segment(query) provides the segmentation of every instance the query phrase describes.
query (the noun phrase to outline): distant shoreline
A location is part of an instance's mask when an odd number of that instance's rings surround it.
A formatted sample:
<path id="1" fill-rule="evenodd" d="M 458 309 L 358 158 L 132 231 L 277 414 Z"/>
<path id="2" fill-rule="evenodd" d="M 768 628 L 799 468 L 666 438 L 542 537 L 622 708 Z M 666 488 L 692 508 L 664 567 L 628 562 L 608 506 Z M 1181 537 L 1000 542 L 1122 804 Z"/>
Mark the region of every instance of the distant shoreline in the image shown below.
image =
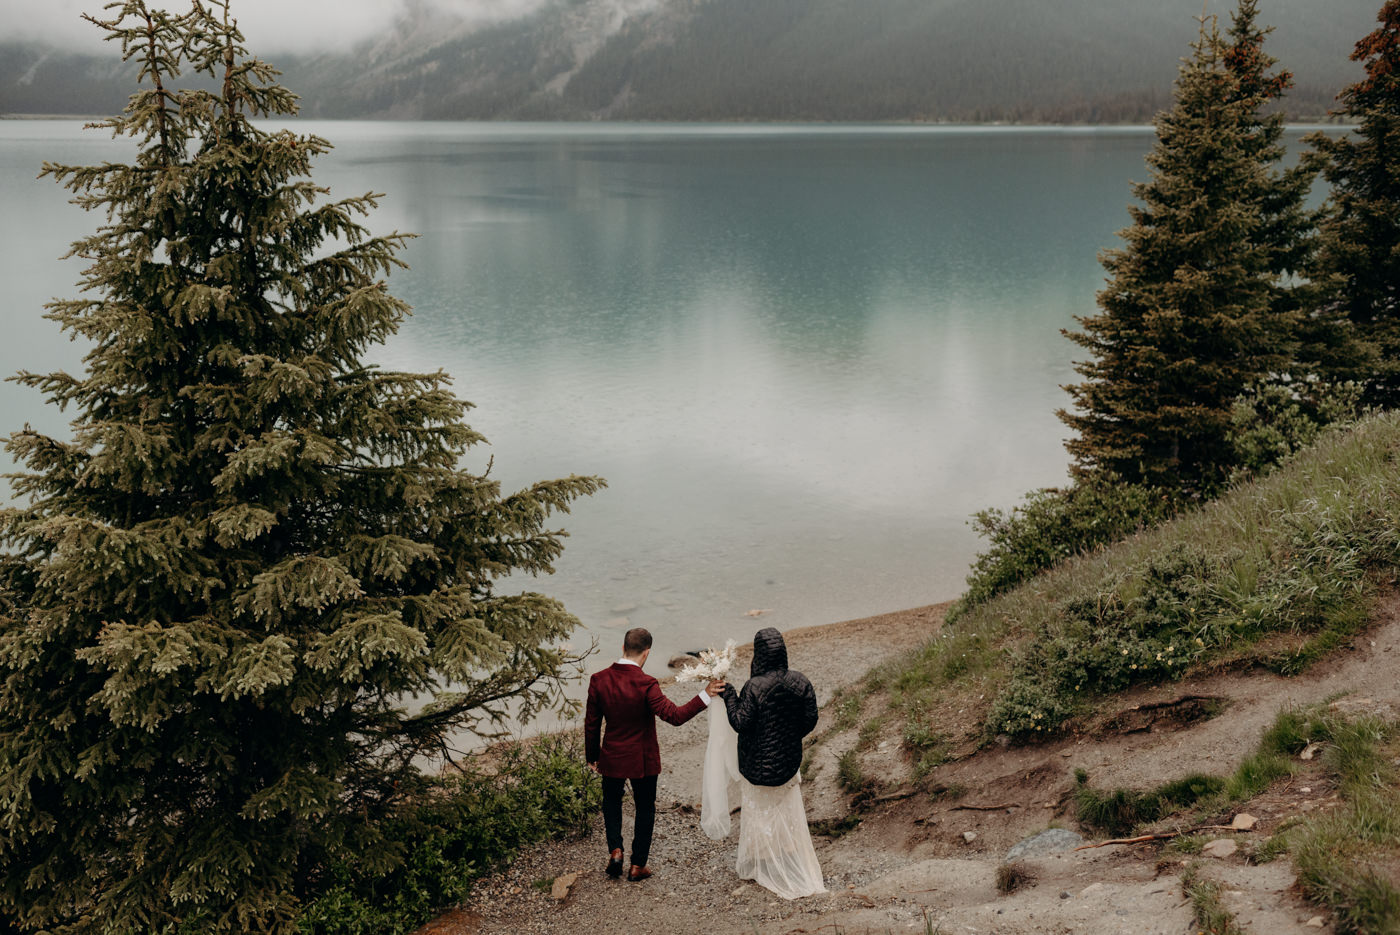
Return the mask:
<path id="1" fill-rule="evenodd" d="M 764 120 L 549 120 L 539 121 L 500 119 L 407 119 L 380 117 L 322 117 L 294 116 L 286 119 L 292 122 L 403 123 L 522 125 L 543 124 L 605 126 L 749 126 L 857 127 L 1008 129 L 1132 129 L 1153 130 L 1153 123 L 1133 122 L 1074 123 L 990 121 L 983 122 L 875 120 L 853 121 L 784 119 Z M 104 120 L 113 117 L 110 113 L 71 114 L 57 113 L 0 113 L 0 121 L 37 121 Z M 1322 117 L 1309 117 L 1288 121 L 1285 126 L 1292 129 L 1352 128 L 1356 123 Z"/>

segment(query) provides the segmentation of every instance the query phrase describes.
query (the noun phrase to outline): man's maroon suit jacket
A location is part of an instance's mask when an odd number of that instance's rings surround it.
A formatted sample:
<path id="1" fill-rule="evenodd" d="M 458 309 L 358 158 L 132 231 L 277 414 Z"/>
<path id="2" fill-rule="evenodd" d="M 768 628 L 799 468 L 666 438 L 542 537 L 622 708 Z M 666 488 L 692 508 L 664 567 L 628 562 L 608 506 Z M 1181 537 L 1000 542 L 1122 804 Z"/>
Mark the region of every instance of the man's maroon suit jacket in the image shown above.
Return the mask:
<path id="1" fill-rule="evenodd" d="M 657 716 L 673 725 L 682 724 L 700 712 L 706 705 L 698 695 L 684 705 L 677 706 L 662 694 L 658 681 L 637 666 L 619 662 L 591 676 L 587 698 L 585 724 L 585 754 L 588 763 L 598 763 L 600 775 L 615 778 L 642 778 L 660 774 L 661 764 L 655 721 Z M 606 734 L 600 738 L 601 726 L 606 719 Z"/>

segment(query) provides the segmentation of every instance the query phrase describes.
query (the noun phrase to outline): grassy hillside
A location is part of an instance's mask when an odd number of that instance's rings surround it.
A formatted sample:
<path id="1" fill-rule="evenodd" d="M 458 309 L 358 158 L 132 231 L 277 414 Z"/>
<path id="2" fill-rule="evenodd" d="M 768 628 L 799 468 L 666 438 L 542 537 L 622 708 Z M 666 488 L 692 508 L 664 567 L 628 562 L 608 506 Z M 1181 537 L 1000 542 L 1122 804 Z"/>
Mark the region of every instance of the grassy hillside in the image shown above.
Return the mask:
<path id="1" fill-rule="evenodd" d="M 915 655 L 874 672 L 837 702 L 857 709 L 866 697 L 887 692 L 890 707 L 877 718 L 900 726 L 906 747 L 926 771 L 958 738 L 942 735 L 933 725 L 963 722 L 984 739 L 1001 734 L 1028 739 L 1059 732 L 1120 690 L 1142 683 L 1167 681 L 1221 667 L 1262 665 L 1284 674 L 1299 672 L 1367 624 L 1375 594 L 1393 584 L 1400 562 L 1400 413 L 1383 413 L 1329 432 L 1269 476 L 1246 484 L 1184 516 L 1098 552 L 1063 563 L 1022 586 L 968 612 Z M 972 708 L 972 722 L 943 710 L 949 703 Z"/>

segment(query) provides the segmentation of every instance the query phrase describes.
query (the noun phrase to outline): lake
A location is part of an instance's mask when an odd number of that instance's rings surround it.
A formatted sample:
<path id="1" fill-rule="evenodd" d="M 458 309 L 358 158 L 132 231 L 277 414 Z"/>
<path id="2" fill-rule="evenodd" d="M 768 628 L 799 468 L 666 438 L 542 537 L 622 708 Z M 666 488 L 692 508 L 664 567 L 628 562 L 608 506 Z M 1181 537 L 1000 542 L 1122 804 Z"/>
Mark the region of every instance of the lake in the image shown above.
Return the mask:
<path id="1" fill-rule="evenodd" d="M 336 145 L 314 176 L 339 196 L 385 192 L 371 229 L 417 233 L 390 285 L 416 312 L 375 360 L 391 368 L 449 371 L 457 394 L 477 405 L 469 421 L 491 441 L 472 458 L 510 488 L 570 473 L 603 475 L 610 486 L 560 521 L 573 535 L 553 577 L 518 584 L 562 599 L 611 655 L 629 623 L 653 629 L 657 655 L 751 636 L 756 626 L 794 627 L 838 621 L 957 597 L 978 544 L 969 515 L 1066 479 L 1065 427 L 1055 418 L 1077 349 L 1059 333 L 1094 308 L 1103 279 L 1097 251 L 1114 246 L 1153 137 L 1147 128 L 997 128 L 809 126 L 579 125 L 298 122 Z M 74 295 L 80 264 L 57 258 L 99 220 L 66 204 L 63 189 L 34 178 L 43 160 L 86 163 L 125 158 L 127 146 L 66 121 L 4 121 L 0 123 L 0 270 L 7 292 L 0 372 L 76 367 L 81 351 L 39 315 L 45 300 Z M 3 384 L 0 407 L 6 432 L 28 423 L 61 434 L 66 419 L 31 392 Z"/>

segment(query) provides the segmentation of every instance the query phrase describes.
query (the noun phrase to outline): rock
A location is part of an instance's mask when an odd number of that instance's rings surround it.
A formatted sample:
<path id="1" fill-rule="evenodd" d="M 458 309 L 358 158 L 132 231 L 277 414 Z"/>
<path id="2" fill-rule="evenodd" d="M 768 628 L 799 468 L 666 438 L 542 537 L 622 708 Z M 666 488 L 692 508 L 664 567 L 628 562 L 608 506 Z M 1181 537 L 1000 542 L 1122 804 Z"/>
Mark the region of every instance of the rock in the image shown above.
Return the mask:
<path id="1" fill-rule="evenodd" d="M 1093 895 L 1106 887 L 1103 882 L 1096 882 L 1083 888 L 1079 895 L 1082 898 Z"/>
<path id="2" fill-rule="evenodd" d="M 605 621 L 602 625 L 609 628 L 626 628 L 630 627 L 630 618 L 624 616 L 620 616 Z"/>
<path id="3" fill-rule="evenodd" d="M 1319 915 L 1309 918 L 1304 924 L 1309 927 L 1320 928 L 1325 927 L 1325 921 L 1324 917 Z"/>
<path id="4" fill-rule="evenodd" d="M 1233 839 L 1223 838 L 1208 842 L 1202 849 L 1202 853 L 1207 856 L 1223 859 L 1232 855 L 1238 851 L 1238 846 Z"/>
<path id="5" fill-rule="evenodd" d="M 771 609 L 753 609 L 746 611 L 745 616 L 750 617 L 758 617 L 764 614 L 771 612 Z"/>
<path id="6" fill-rule="evenodd" d="M 736 898 L 742 895 L 745 890 L 745 886 L 741 884 L 741 885 L 732 891 L 731 896 Z"/>
<path id="7" fill-rule="evenodd" d="M 1071 893 L 1067 891 L 1063 891 L 1059 894 L 1059 898 L 1063 900 L 1071 898 Z"/>
<path id="8" fill-rule="evenodd" d="M 1300 752 L 1299 757 L 1302 760 L 1312 760 L 1318 751 L 1322 748 L 1323 744 L 1317 742 L 1307 743 L 1304 749 Z"/>
<path id="9" fill-rule="evenodd" d="M 964 831 L 961 836 L 966 843 L 970 843 L 977 839 L 977 834 L 972 831 Z"/>
<path id="10" fill-rule="evenodd" d="M 1247 813 L 1238 813 L 1231 822 L 1231 827 L 1237 830 L 1250 830 L 1254 828 L 1257 823 L 1257 818 Z"/>
<path id="11" fill-rule="evenodd" d="M 637 610 L 639 605 L 634 603 L 613 608 L 611 608 L 609 612 L 616 616 L 624 616 L 632 613 Z"/>
<path id="12" fill-rule="evenodd" d="M 555 877 L 551 889 L 551 897 L 557 901 L 562 901 L 568 897 L 572 887 L 576 882 L 579 876 L 578 872 L 572 872 Z"/>
<path id="13" fill-rule="evenodd" d="M 1004 861 L 1008 863 L 1022 858 L 1046 856 L 1051 854 L 1069 851 L 1084 843 L 1083 836 L 1065 829 L 1049 829 L 1019 842 L 1008 851 Z"/>
<path id="14" fill-rule="evenodd" d="M 1304 786 L 1299 789 L 1299 792 L 1303 794 L 1310 794 L 1312 791 L 1311 787 Z"/>
<path id="15" fill-rule="evenodd" d="M 683 653 L 671 657 L 667 664 L 669 668 L 677 669 L 694 664 L 697 660 L 695 657 L 687 653 Z"/>

